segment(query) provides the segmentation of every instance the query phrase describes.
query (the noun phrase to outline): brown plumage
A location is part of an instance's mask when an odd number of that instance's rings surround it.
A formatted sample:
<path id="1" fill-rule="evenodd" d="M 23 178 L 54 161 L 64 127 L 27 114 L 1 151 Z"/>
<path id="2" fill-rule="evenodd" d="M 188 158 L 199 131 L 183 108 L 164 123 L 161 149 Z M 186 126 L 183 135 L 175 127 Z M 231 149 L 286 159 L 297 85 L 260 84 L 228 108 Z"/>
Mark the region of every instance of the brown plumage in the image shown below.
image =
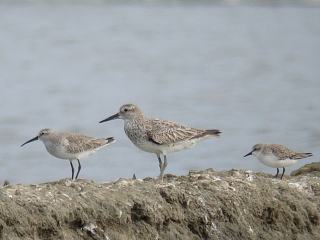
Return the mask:
<path id="1" fill-rule="evenodd" d="M 66 135 L 62 137 L 62 143 L 65 147 L 68 153 L 79 153 L 88 151 L 92 151 L 94 149 L 98 150 L 100 148 L 114 140 L 114 138 L 113 137 L 105 139 L 103 138 L 95 138 L 84 135 L 78 134 L 73 134 L 67 134 Z"/>
<path id="2" fill-rule="evenodd" d="M 191 128 L 175 123 L 175 122 L 156 119 L 148 119 L 144 122 L 146 122 L 146 130 L 149 139 L 155 143 L 160 144 L 167 144 L 167 145 L 179 142 L 186 141 L 193 139 L 202 138 L 208 135 L 217 136 L 221 133 L 219 130 L 206 130 Z"/>
<path id="3" fill-rule="evenodd" d="M 268 145 L 271 150 L 273 154 L 279 158 L 279 160 L 290 159 L 294 159 L 296 160 L 305 158 L 313 156 L 312 155 L 312 153 L 302 153 L 296 152 L 282 145 L 278 144 L 270 144 Z"/>

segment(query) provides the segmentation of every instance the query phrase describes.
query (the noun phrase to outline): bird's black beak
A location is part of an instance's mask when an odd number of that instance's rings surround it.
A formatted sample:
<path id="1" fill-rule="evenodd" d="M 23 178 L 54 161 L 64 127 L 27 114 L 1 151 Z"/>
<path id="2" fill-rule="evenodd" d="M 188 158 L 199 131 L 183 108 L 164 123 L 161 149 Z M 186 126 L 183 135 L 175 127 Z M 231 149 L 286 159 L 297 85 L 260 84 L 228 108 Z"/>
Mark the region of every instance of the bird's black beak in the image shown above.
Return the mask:
<path id="1" fill-rule="evenodd" d="M 39 139 L 38 136 L 35 137 L 22 144 L 21 147 L 22 147 L 27 144 L 31 142 L 35 141 Z"/>
<path id="2" fill-rule="evenodd" d="M 120 114 L 118 113 L 115 114 L 99 122 L 100 123 L 106 122 L 111 120 L 118 119 L 120 118 Z"/>
<path id="3" fill-rule="evenodd" d="M 246 157 L 250 155 L 252 155 L 253 151 L 250 152 L 243 157 Z"/>

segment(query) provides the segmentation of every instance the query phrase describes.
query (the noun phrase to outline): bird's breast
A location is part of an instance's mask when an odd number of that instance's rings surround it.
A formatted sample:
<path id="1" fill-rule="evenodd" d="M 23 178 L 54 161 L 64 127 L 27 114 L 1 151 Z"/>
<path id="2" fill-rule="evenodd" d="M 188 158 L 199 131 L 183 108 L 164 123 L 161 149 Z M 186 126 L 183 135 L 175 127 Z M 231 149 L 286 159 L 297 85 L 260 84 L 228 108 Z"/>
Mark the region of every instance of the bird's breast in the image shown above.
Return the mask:
<path id="1" fill-rule="evenodd" d="M 145 142 L 147 139 L 147 135 L 146 131 L 143 127 L 136 124 L 125 123 L 124 130 L 129 139 L 134 143 Z"/>
<path id="2" fill-rule="evenodd" d="M 55 157 L 62 159 L 67 159 L 71 160 L 76 158 L 77 157 L 73 154 L 68 153 L 68 152 L 64 145 L 58 143 L 47 141 L 43 143 L 44 144 L 48 152 Z"/>

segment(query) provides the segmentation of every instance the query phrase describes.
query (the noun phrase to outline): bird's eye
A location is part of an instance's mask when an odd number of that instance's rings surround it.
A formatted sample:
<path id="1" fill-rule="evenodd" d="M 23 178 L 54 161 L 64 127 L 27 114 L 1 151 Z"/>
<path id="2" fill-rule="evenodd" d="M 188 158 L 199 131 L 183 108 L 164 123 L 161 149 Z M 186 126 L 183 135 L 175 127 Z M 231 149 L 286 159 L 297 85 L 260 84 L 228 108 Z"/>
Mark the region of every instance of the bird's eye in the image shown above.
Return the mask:
<path id="1" fill-rule="evenodd" d="M 124 112 L 128 112 L 128 109 L 126 108 L 125 107 Z"/>

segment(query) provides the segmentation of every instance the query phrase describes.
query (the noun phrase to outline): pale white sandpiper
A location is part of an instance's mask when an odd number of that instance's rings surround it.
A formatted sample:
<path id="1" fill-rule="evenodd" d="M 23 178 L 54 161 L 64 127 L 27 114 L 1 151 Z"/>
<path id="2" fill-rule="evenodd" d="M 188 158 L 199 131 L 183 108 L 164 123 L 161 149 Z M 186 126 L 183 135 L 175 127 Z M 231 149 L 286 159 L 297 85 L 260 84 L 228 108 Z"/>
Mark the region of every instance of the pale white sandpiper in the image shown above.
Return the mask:
<path id="1" fill-rule="evenodd" d="M 250 155 L 254 155 L 257 159 L 265 165 L 270 167 L 277 168 L 277 172 L 275 176 L 274 176 L 276 179 L 279 173 L 279 168 L 283 168 L 281 179 L 282 179 L 285 172 L 285 168 L 294 164 L 300 159 L 306 158 L 312 156 L 312 153 L 302 153 L 293 151 L 282 145 L 278 144 L 257 144 L 253 146 L 252 151 L 245 155 L 244 157 L 246 157 Z"/>
<path id="2" fill-rule="evenodd" d="M 71 180 L 74 178 L 74 168 L 72 163 L 73 159 L 78 161 L 78 170 L 76 174 L 75 179 L 77 179 L 80 172 L 81 168 L 80 160 L 87 157 L 91 154 L 115 141 L 114 137 L 104 138 L 97 138 L 91 137 L 76 133 L 64 132 L 58 132 L 51 129 L 46 128 L 41 130 L 37 136 L 29 140 L 21 145 L 21 147 L 29 143 L 34 141 L 39 140 L 43 142 L 48 152 L 52 155 L 58 158 L 63 159 L 69 160 L 72 172 Z"/>
<path id="3" fill-rule="evenodd" d="M 162 120 L 146 117 L 140 109 L 136 105 L 130 104 L 126 104 L 120 107 L 119 112 L 99 122 L 101 123 L 115 119 L 124 119 L 124 130 L 129 139 L 140 149 L 144 151 L 156 154 L 159 162 L 160 174 L 159 179 L 163 180 L 163 176 L 165 169 L 167 166 L 167 159 L 166 155 L 171 152 L 174 152 L 189 148 L 191 147 L 201 140 L 210 137 L 217 137 L 221 132 L 216 129 L 206 130 L 187 127 L 171 121 Z M 163 156 L 163 160 L 162 162 L 161 156 Z"/>

